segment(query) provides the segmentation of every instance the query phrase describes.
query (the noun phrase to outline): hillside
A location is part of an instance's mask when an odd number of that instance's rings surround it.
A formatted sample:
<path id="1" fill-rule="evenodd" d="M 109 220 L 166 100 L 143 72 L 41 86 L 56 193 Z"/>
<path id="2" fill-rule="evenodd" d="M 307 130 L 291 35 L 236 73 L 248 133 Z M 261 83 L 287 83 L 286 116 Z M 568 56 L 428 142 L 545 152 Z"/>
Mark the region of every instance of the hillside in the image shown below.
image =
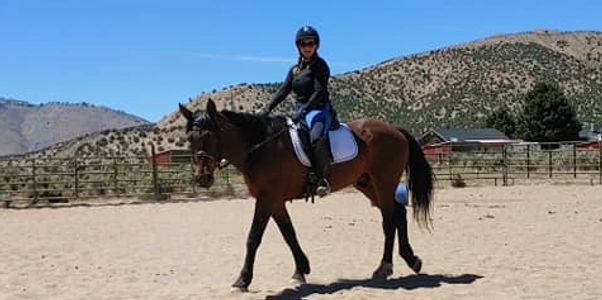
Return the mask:
<path id="1" fill-rule="evenodd" d="M 85 103 L 80 104 L 51 103 L 40 105 L 35 105 L 22 101 L 0 98 L 0 155 L 17 154 L 34 151 L 65 141 L 91 133 L 111 129 L 119 129 L 146 124 L 150 123 L 142 118 L 104 107 L 93 106 Z"/>
<path id="2" fill-rule="evenodd" d="M 352 118 L 375 113 L 380 117 L 419 133 L 436 126 L 475 126 L 482 123 L 490 111 L 503 105 L 516 112 L 522 105 L 522 96 L 538 81 L 557 81 L 572 101 L 582 121 L 602 120 L 602 75 L 601 52 L 602 34 L 586 32 L 572 33 L 560 33 L 549 31 L 509 36 L 506 40 L 500 37 L 428 52 L 405 58 L 392 60 L 362 71 L 341 76 L 335 80 L 335 99 L 343 115 Z"/>
<path id="3" fill-rule="evenodd" d="M 332 98 L 341 119 L 346 120 L 367 116 L 381 118 L 409 129 L 417 135 L 435 126 L 479 126 L 491 110 L 504 105 L 515 111 L 522 106 L 522 97 L 537 81 L 550 80 L 557 81 L 574 104 L 581 121 L 593 121 L 602 122 L 602 32 L 558 32 L 545 30 L 518 34 L 494 36 L 490 38 L 390 60 L 368 68 L 332 77 L 330 82 Z M 209 97 L 215 99 L 224 108 L 249 111 L 261 107 L 275 90 L 279 84 L 241 84 L 216 92 L 199 95 L 191 100 L 190 107 L 199 109 Z M 158 127 L 180 126 L 183 121 L 174 113 L 159 122 Z M 283 107 L 279 112 L 286 112 L 289 107 Z"/>
<path id="4" fill-rule="evenodd" d="M 498 36 L 404 57 L 395 58 L 361 70 L 334 76 L 330 79 L 332 99 L 338 111 L 340 119 L 344 121 L 367 116 L 383 119 L 408 129 L 415 134 L 420 134 L 433 127 L 458 126 L 479 126 L 493 109 L 505 106 L 514 111 L 521 109 L 523 95 L 538 81 L 550 80 L 557 81 L 576 109 L 580 121 L 602 123 L 602 32 L 560 32 L 544 30 L 540 31 Z M 161 150 L 186 147 L 182 129 L 184 121 L 177 112 L 177 102 L 174 103 L 172 112 L 144 134 L 140 129 L 135 131 L 111 133 L 114 140 L 111 147 L 94 148 L 99 139 L 110 140 L 107 134 L 94 136 L 95 141 L 83 138 L 68 149 L 86 149 L 85 153 L 106 153 L 107 149 L 113 149 L 119 153 L 137 153 L 143 151 L 140 146 L 148 147 L 148 142 L 153 142 Z M 265 105 L 270 96 L 278 87 L 280 83 L 264 84 L 251 84 L 244 83 L 191 98 L 187 106 L 192 109 L 204 108 L 207 98 L 215 100 L 219 107 L 237 111 L 253 111 Z M 286 113 L 293 102 L 290 98 L 279 109 L 278 113 Z M 54 148 L 37 155 L 48 155 L 61 153 L 61 147 Z M 127 149 L 128 141 L 132 141 L 133 149 Z"/>

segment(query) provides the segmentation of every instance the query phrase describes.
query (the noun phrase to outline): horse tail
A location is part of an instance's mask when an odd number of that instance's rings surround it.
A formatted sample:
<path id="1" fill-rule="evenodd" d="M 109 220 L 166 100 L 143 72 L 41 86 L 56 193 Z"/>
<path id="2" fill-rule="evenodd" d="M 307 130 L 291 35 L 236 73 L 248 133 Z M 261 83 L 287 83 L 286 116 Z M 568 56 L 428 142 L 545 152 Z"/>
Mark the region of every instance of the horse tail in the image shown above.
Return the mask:
<path id="1" fill-rule="evenodd" d="M 424 225 L 428 228 L 430 224 L 430 212 L 432 204 L 434 176 L 432 169 L 416 139 L 408 132 L 405 129 L 399 128 L 398 129 L 406 138 L 409 144 L 409 160 L 406 168 L 408 180 L 408 188 L 411 192 L 413 207 L 413 215 L 415 220 L 420 224 Z"/>

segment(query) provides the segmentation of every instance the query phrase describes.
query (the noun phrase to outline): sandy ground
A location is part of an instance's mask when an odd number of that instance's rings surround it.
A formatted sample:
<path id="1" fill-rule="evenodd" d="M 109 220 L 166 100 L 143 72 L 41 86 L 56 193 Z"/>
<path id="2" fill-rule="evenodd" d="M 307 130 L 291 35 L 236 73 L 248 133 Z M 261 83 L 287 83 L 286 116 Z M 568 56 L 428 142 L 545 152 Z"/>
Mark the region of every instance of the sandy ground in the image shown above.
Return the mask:
<path id="1" fill-rule="evenodd" d="M 253 200 L 242 199 L 199 202 L 82 207 L 0 210 L 0 299 L 263 299 L 272 297 L 288 299 L 602 299 L 602 186 L 571 186 L 533 185 L 535 186 L 450 188 L 437 189 L 434 215 L 434 230 L 430 233 L 421 231 L 413 221 L 410 225 L 411 241 L 415 251 L 424 261 L 423 273 L 415 276 L 399 257 L 395 256 L 395 274 L 387 281 L 368 280 L 381 258 L 383 240 L 379 213 L 358 193 L 339 193 L 311 204 L 300 201 L 288 205 L 300 241 L 311 262 L 312 270 L 305 285 L 294 287 L 288 282 L 293 270 L 293 258 L 272 220 L 269 224 L 257 257 L 254 280 L 248 293 L 236 293 L 229 290 L 242 265 L 246 237 L 251 221 Z"/>

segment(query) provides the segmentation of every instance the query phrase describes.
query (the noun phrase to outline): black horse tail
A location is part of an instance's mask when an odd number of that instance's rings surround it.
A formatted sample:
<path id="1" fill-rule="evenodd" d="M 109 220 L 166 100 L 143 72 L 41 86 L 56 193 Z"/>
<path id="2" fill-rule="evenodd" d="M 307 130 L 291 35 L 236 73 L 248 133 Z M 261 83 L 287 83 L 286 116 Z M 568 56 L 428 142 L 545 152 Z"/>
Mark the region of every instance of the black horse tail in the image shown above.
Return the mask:
<path id="1" fill-rule="evenodd" d="M 407 139 L 409 146 L 409 160 L 406 168 L 408 181 L 408 189 L 410 190 L 413 204 L 413 216 L 419 225 L 425 225 L 428 229 L 430 226 L 430 212 L 432 204 L 434 177 L 432 169 L 429 163 L 426 159 L 420 146 L 414 137 L 404 129 L 398 127 L 398 129 Z"/>

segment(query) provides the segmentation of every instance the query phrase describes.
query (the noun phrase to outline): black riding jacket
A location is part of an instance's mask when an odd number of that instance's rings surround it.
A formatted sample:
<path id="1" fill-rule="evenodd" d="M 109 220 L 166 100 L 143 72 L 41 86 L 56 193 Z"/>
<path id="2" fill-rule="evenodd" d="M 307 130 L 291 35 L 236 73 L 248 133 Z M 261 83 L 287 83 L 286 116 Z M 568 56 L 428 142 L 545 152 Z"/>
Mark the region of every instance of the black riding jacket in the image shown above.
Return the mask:
<path id="1" fill-rule="evenodd" d="M 268 106 L 270 111 L 283 101 L 292 90 L 294 92 L 297 103 L 301 104 L 305 112 L 325 104 L 330 103 L 328 88 L 328 80 L 330 76 L 330 71 L 326 62 L 316 54 L 314 58 L 308 62 L 302 62 L 294 66 L 290 69 L 284 82 L 279 89 L 273 96 Z"/>

